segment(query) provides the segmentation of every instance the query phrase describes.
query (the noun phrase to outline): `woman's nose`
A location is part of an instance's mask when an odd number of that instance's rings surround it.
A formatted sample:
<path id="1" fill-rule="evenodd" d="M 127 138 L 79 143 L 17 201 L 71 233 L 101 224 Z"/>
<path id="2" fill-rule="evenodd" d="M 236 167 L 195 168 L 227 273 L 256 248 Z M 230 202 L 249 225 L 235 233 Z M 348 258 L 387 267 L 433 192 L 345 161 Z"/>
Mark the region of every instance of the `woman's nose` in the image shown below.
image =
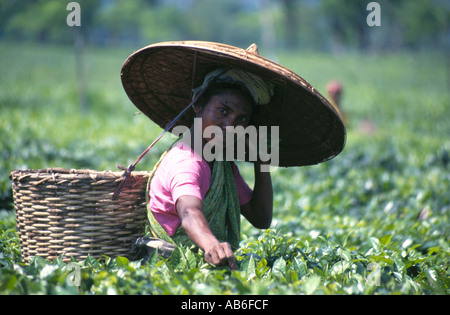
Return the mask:
<path id="1" fill-rule="evenodd" d="M 236 125 L 236 118 L 231 116 L 231 115 L 229 116 L 223 120 L 222 127 L 222 129 L 225 129 L 227 127 L 235 127 Z"/>

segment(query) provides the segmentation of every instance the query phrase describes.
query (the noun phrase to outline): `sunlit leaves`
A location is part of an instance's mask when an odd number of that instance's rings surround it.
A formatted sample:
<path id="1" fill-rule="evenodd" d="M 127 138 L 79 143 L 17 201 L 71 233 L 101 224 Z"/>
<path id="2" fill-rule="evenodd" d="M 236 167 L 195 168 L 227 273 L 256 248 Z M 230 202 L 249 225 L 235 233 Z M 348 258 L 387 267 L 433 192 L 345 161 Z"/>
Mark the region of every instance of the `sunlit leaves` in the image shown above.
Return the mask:
<path id="1" fill-rule="evenodd" d="M 426 254 L 416 251 L 420 244 L 393 243 L 391 235 L 385 235 L 379 238 L 371 237 L 358 247 L 348 244 L 344 246 L 330 235 L 318 237 L 314 240 L 300 239 L 283 233 L 279 230 L 268 229 L 258 239 L 244 241 L 236 256 L 239 268 L 235 272 L 225 267 L 219 268 L 211 266 L 204 261 L 202 254 L 187 248 L 179 248 L 171 259 L 165 259 L 155 254 L 144 264 L 140 261 L 131 261 L 124 257 L 97 259 L 90 257 L 80 262 L 72 262 L 79 267 L 80 283 L 75 286 L 68 279 L 72 270 L 59 259 L 49 263 L 37 257 L 27 266 L 16 263 L 10 268 L 1 268 L 0 290 L 5 293 L 32 294 L 210 294 L 274 294 L 386 294 L 396 292 L 402 294 L 433 293 L 447 294 L 449 282 L 445 265 L 430 267 L 430 257 L 436 256 L 443 249 L 431 248 Z"/>

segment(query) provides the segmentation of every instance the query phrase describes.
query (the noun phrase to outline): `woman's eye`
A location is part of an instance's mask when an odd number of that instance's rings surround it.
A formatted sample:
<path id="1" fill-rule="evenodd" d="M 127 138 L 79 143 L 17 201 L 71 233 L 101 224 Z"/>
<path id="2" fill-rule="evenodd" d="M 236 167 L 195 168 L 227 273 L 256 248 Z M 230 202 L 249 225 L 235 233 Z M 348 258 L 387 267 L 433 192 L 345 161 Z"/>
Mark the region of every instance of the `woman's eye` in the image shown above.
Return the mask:
<path id="1" fill-rule="evenodd" d="M 219 110 L 222 114 L 226 115 L 228 113 L 227 109 L 223 108 L 219 108 Z"/>

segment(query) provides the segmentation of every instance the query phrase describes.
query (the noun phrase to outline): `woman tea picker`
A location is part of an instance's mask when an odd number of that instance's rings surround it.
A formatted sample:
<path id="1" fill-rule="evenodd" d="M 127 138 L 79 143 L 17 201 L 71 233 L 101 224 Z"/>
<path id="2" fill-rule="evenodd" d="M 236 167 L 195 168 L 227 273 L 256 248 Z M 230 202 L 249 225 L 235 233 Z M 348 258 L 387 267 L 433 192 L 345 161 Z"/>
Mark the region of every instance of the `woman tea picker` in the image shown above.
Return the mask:
<path id="1" fill-rule="evenodd" d="M 239 247 L 241 214 L 255 227 L 263 229 L 269 227 L 272 219 L 273 196 L 270 172 L 261 170 L 261 158 L 252 159 L 246 154 L 246 159 L 254 163 L 254 188 L 250 188 L 240 174 L 238 168 L 227 153 L 236 149 L 235 137 L 229 137 L 230 130 L 245 130 L 248 126 L 265 127 L 270 132 L 276 126 L 279 138 L 271 142 L 272 136 L 259 134 L 259 145 L 263 140 L 279 156 L 267 162 L 286 167 L 316 164 L 328 160 L 341 152 L 345 143 L 345 130 L 337 110 L 311 86 L 299 76 L 285 68 L 258 55 L 254 45 L 246 50 L 226 45 L 207 42 L 166 42 L 148 46 L 131 55 L 124 64 L 122 71 L 122 82 L 129 97 L 138 108 L 160 126 L 175 131 L 174 126 L 188 126 L 187 132 L 162 157 L 149 180 L 148 203 L 149 226 L 153 236 L 165 243 L 185 244 L 192 243 L 203 251 L 207 262 L 216 265 L 228 265 L 232 270 L 236 268 L 233 252 Z M 206 157 L 204 153 L 213 148 L 223 148 L 225 152 Z M 125 175 L 134 169 L 136 163 L 128 168 Z"/>

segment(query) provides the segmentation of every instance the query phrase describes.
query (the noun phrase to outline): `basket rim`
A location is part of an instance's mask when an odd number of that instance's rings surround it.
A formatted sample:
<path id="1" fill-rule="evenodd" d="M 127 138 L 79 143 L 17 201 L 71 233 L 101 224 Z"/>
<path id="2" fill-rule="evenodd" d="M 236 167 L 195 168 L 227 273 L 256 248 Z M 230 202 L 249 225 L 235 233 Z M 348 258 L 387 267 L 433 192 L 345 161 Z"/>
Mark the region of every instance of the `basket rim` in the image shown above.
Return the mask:
<path id="1" fill-rule="evenodd" d="M 11 180 L 21 180 L 25 178 L 64 178 L 71 179 L 75 178 L 79 179 L 88 178 L 94 179 L 105 178 L 122 178 L 123 174 L 123 171 L 117 171 L 105 170 L 101 171 L 89 169 L 77 169 L 55 168 L 46 168 L 44 169 L 17 169 L 12 171 L 9 176 Z M 132 176 L 149 176 L 151 172 L 149 171 L 133 171 Z"/>

